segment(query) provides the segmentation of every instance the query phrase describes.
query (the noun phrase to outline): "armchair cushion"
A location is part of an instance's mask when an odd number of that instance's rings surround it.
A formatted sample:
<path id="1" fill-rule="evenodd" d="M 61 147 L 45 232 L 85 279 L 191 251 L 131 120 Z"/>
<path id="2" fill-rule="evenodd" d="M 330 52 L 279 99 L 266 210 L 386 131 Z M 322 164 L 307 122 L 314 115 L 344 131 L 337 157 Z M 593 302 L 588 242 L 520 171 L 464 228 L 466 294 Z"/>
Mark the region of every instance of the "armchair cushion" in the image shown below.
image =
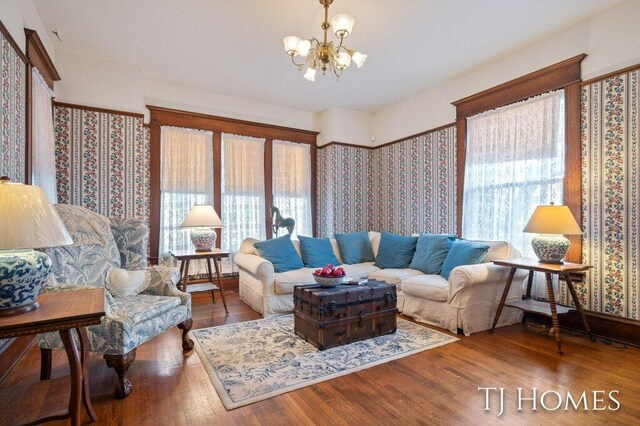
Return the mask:
<path id="1" fill-rule="evenodd" d="M 125 298 L 114 298 L 114 302 L 111 310 L 113 315 L 122 319 L 126 319 L 134 323 L 140 323 L 158 316 L 162 316 L 174 308 L 180 306 L 181 302 L 179 298 L 175 297 L 158 296 L 139 294 Z"/>
<path id="2" fill-rule="evenodd" d="M 110 225 L 120 256 L 121 267 L 128 270 L 138 270 L 147 268 L 147 244 L 149 233 L 148 225 L 142 220 L 135 218 L 110 218 Z"/>

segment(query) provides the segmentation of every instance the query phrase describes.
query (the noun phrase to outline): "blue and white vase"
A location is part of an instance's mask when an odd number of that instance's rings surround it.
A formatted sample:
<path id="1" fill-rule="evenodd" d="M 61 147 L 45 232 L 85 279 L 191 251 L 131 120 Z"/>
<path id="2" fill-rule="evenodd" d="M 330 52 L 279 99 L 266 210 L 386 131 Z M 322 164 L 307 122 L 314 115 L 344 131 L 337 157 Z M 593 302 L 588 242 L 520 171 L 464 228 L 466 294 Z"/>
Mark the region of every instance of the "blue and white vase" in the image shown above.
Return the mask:
<path id="1" fill-rule="evenodd" d="M 562 264 L 565 256 L 570 246 L 570 241 L 565 237 L 561 235 L 546 235 L 538 235 L 533 238 L 531 242 L 533 250 L 536 255 L 542 263 Z"/>
<path id="2" fill-rule="evenodd" d="M 42 252 L 28 249 L 29 250 L 12 250 L 0 251 L 0 316 L 5 316 L 28 312 L 38 308 L 37 298 L 46 283 L 51 270 L 52 262 L 48 255 Z"/>
<path id="3" fill-rule="evenodd" d="M 209 228 L 193 228 L 191 231 L 191 240 L 196 249 L 197 252 L 205 252 L 210 251 L 215 244 L 217 234 L 213 229 Z"/>

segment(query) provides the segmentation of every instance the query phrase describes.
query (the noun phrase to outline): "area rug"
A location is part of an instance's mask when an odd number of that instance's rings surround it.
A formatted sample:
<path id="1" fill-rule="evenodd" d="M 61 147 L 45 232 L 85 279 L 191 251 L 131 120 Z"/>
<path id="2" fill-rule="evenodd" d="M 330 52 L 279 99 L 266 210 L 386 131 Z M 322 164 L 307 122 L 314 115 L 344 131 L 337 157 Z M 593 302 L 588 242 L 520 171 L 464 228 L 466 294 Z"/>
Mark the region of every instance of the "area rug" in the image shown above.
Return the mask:
<path id="1" fill-rule="evenodd" d="M 236 408 L 321 382 L 457 341 L 457 338 L 399 318 L 396 333 L 321 351 L 294 334 L 293 315 L 285 315 L 276 317 L 192 331 L 198 353 L 218 394 L 227 410 Z"/>

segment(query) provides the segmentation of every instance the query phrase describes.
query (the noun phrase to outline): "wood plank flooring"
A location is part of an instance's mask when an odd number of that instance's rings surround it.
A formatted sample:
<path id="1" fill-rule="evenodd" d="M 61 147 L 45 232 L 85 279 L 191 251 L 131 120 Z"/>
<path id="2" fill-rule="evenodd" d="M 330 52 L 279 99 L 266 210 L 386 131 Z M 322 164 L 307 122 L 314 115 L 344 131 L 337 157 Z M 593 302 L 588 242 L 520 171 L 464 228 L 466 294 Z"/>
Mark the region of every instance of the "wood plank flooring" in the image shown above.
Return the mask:
<path id="1" fill-rule="evenodd" d="M 554 340 L 539 333 L 543 330 L 537 326 L 516 325 L 499 329 L 492 335 L 486 332 L 464 337 L 458 342 L 434 349 L 230 411 L 225 410 L 196 352 L 183 356 L 180 345 L 180 331 L 176 328 L 141 346 L 130 369 L 130 378 L 134 386 L 133 392 L 125 401 L 112 398 L 116 376 L 99 355 L 92 355 L 90 384 L 93 404 L 101 425 L 151 425 L 318 424 L 322 425 L 397 424 L 555 424 L 561 425 L 618 424 L 639 424 L 640 417 L 640 349 L 627 349 L 591 342 L 586 337 L 563 334 L 564 355 L 556 355 Z M 232 292 L 226 292 L 230 315 L 226 318 L 221 302 L 213 305 L 207 294 L 195 295 L 193 305 L 194 329 L 261 318 Z M 0 388 L 37 381 L 39 377 L 39 350 L 34 346 L 0 385 Z M 517 387 L 524 388 L 524 396 L 530 396 L 534 386 L 539 394 L 552 389 L 563 395 L 562 407 L 555 411 L 545 411 L 538 402 L 538 411 L 531 411 L 531 401 L 524 402 L 524 411 L 517 411 Z M 504 414 L 498 417 L 498 397 L 492 397 L 492 411 L 484 411 L 485 397 L 478 387 L 505 387 Z M 617 411 L 593 411 L 593 390 L 604 390 L 602 406 L 613 402 L 605 394 L 617 389 L 620 395 L 614 395 L 621 405 Z M 567 391 L 578 399 L 583 391 L 587 391 L 589 411 L 563 410 Z M 65 357 L 62 351 L 54 351 L 53 377 L 69 375 Z M 33 401 L 30 407 L 35 418 L 46 401 Z M 550 408 L 557 404 L 557 396 L 548 393 L 545 403 Z"/>

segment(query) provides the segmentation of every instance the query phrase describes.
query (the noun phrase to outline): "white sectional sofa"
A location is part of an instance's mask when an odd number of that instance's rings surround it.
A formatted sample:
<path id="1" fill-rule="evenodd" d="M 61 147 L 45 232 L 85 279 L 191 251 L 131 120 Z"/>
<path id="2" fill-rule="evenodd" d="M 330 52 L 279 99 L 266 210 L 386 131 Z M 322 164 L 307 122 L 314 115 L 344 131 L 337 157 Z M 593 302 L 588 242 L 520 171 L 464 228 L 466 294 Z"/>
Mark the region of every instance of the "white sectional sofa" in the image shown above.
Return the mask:
<path id="1" fill-rule="evenodd" d="M 465 335 L 490 329 L 509 272 L 508 268 L 492 265 L 491 260 L 519 257 L 520 253 L 509 243 L 501 241 L 482 241 L 490 247 L 483 263 L 457 267 L 451 272 L 448 281 L 439 275 L 428 275 L 414 269 L 380 269 L 371 262 L 348 265 L 342 265 L 349 277 L 364 277 L 397 285 L 399 311 L 417 321 L 437 326 L 456 333 L 461 329 Z M 316 283 L 311 275 L 313 268 L 304 268 L 276 274 L 272 264 L 261 256 L 253 244 L 259 240 L 249 238 L 244 240 L 238 253 L 234 259 L 239 269 L 239 289 L 241 299 L 265 317 L 292 312 L 293 308 L 293 286 Z M 526 271 L 519 271 L 515 276 L 507 301 L 520 300 L 523 292 L 522 284 L 527 275 Z M 522 317 L 522 311 L 507 307 L 502 312 L 498 326 L 505 326 L 519 322 Z M 380 232 L 369 232 L 374 255 L 377 255 L 380 238 Z M 342 262 L 336 241 L 331 239 L 335 255 Z M 292 240 L 296 250 L 300 251 L 298 241 Z"/>

